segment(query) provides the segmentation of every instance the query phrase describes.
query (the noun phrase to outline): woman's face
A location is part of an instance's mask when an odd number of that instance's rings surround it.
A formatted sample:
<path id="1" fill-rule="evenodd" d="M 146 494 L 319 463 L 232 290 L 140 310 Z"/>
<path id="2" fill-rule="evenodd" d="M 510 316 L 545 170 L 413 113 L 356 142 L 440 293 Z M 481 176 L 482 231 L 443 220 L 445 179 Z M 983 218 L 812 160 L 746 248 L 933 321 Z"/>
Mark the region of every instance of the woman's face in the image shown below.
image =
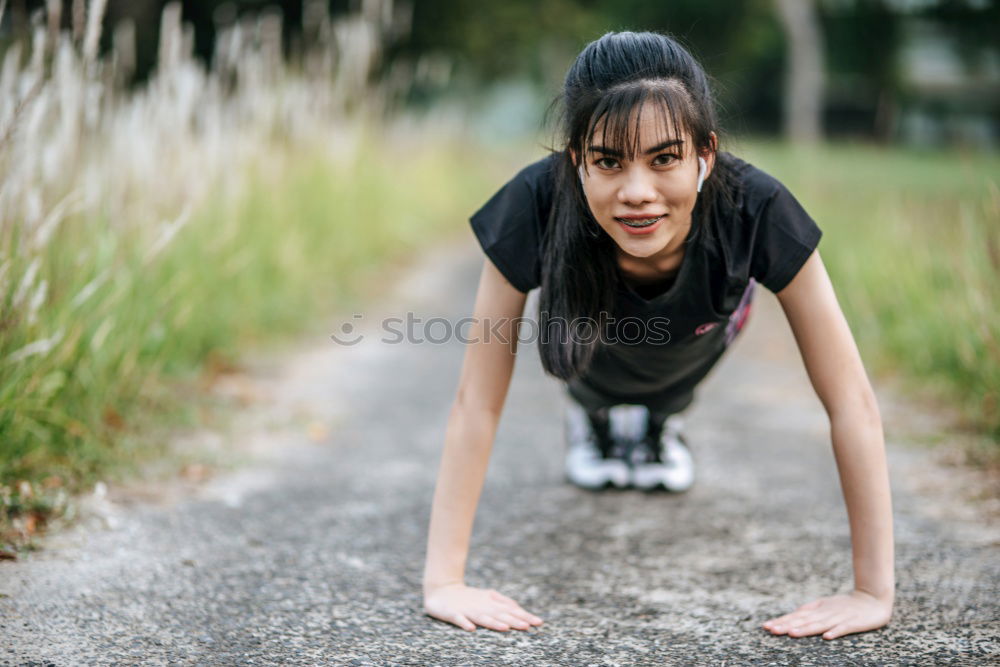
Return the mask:
<path id="1" fill-rule="evenodd" d="M 633 160 L 626 160 L 622 154 L 611 147 L 601 146 L 603 120 L 597 126 L 583 160 L 582 182 L 584 192 L 593 216 L 625 254 L 638 258 L 658 259 L 671 255 L 680 248 L 691 225 L 691 216 L 697 197 L 698 155 L 687 132 L 678 137 L 672 136 L 660 115 L 647 103 L 642 107 L 639 128 L 638 147 Z M 714 163 L 714 152 L 703 155 L 707 164 L 706 179 Z"/>

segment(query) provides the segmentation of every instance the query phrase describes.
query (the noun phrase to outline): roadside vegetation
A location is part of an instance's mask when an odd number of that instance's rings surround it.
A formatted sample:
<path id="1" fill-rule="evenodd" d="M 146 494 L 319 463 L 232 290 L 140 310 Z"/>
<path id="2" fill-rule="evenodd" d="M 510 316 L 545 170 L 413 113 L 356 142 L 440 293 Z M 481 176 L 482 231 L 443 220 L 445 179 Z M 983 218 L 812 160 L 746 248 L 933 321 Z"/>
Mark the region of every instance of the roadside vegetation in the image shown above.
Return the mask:
<path id="1" fill-rule="evenodd" d="M 280 24 L 274 16 L 234 26 L 222 36 L 213 69 L 207 72 L 191 56 L 176 4 L 164 11 L 161 68 L 146 86 L 130 93 L 116 84 L 121 53 L 99 61 L 86 47 L 96 36 L 75 44 L 68 34 L 50 35 L 39 25 L 31 51 L 14 45 L 5 52 L 0 77 L 0 389 L 0 552 L 11 556 L 54 519 L 72 515 L 71 497 L 100 481 L 127 478 L 149 462 L 170 455 L 170 433 L 220 418 L 226 406 L 214 405 L 208 391 L 214 377 L 239 367 L 241 356 L 304 333 L 331 330 L 336 317 L 382 282 L 382 274 L 448 233 L 456 232 L 497 173 L 485 161 L 471 160 L 460 127 L 437 130 L 434 121 L 387 115 L 384 105 L 392 89 L 367 82 L 382 26 L 361 16 L 313 17 L 320 40 L 294 65 L 280 60 Z"/>
<path id="2" fill-rule="evenodd" d="M 977 464 L 1000 465 L 1000 156 L 990 152 L 933 151 L 858 145 L 828 145 L 818 148 L 795 148 L 779 143 L 746 142 L 744 154 L 787 184 L 825 232 L 820 248 L 841 302 L 870 371 L 883 378 L 890 378 L 912 397 L 950 407 L 959 417 L 956 429 L 967 434 L 969 459 Z"/>

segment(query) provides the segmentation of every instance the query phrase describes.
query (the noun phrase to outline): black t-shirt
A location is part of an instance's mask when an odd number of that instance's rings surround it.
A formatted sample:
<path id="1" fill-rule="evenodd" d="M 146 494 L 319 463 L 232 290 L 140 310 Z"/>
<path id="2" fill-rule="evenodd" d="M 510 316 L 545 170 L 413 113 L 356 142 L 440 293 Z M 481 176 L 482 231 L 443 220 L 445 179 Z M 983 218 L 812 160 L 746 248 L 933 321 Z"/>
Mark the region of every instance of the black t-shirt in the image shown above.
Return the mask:
<path id="1" fill-rule="evenodd" d="M 698 224 L 694 222 L 680 267 L 669 288 L 656 295 L 619 281 L 614 317 L 620 322 L 629 317 L 647 323 L 654 317 L 659 324 L 645 326 L 644 333 L 666 330 L 667 336 L 643 336 L 637 343 L 630 337 L 637 327 L 621 329 L 624 342 L 601 345 L 581 380 L 599 391 L 625 402 L 662 392 L 691 392 L 725 351 L 746 320 L 757 282 L 777 293 L 790 282 L 818 244 L 823 232 L 781 182 L 745 161 L 732 157 L 739 185 L 732 213 L 713 227 L 718 237 L 695 233 Z M 541 284 L 542 241 L 553 199 L 553 168 L 561 155 L 554 153 L 523 168 L 470 217 L 471 225 L 486 255 L 515 288 L 526 293 Z"/>

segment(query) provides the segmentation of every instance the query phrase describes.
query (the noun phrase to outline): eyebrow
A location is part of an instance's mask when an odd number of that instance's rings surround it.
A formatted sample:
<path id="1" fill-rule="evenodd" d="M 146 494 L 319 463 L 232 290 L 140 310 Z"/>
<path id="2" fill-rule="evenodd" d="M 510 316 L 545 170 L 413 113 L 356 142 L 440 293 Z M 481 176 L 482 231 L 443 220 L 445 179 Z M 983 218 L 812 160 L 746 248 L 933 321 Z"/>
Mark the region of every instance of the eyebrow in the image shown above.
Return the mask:
<path id="1" fill-rule="evenodd" d="M 679 146 L 685 142 L 681 139 L 672 139 L 656 145 L 646 150 L 644 154 L 649 155 L 670 147 Z M 606 154 L 615 157 L 621 158 L 623 155 L 621 151 L 603 146 L 593 145 L 588 148 L 588 152 L 597 152 Z"/>

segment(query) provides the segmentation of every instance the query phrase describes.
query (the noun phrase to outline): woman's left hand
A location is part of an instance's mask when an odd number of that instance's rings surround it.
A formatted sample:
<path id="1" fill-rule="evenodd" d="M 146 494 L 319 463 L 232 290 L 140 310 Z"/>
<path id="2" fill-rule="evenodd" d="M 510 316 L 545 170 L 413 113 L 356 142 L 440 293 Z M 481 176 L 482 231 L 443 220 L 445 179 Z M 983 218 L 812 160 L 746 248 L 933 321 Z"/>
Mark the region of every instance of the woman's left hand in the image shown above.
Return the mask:
<path id="1" fill-rule="evenodd" d="M 885 626 L 891 618 L 893 603 L 891 599 L 883 600 L 863 591 L 855 590 L 847 595 L 836 595 L 821 598 L 803 605 L 791 613 L 768 620 L 761 626 L 775 635 L 786 634 L 792 637 L 803 637 L 822 633 L 824 639 L 831 639 L 853 633 L 868 631 Z"/>

